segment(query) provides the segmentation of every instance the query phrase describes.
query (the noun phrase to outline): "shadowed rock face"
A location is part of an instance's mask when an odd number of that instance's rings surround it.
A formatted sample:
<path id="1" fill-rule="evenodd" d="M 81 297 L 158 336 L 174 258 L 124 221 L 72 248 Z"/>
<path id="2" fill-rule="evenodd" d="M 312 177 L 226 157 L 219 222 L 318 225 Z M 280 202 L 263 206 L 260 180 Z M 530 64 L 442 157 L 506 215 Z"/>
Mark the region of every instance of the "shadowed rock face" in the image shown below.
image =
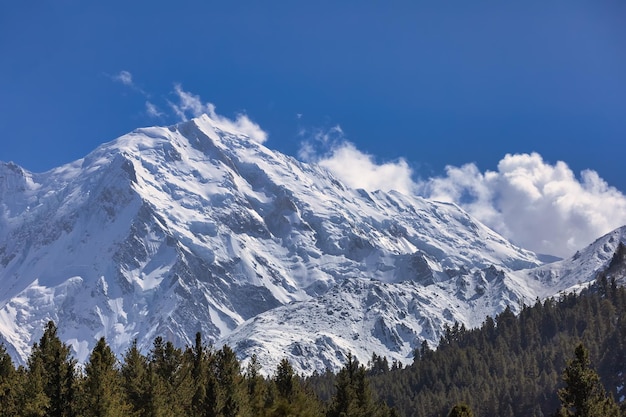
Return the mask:
<path id="1" fill-rule="evenodd" d="M 42 174 L 32 174 L 13 164 L 0 164 L 0 334 L 17 362 L 23 362 L 49 319 L 57 322 L 60 336 L 71 345 L 78 360 L 83 362 L 99 337 L 104 336 L 118 355 L 136 338 L 141 349 L 148 349 L 157 335 L 181 345 L 192 344 L 196 332 L 201 331 L 208 343 L 232 343 L 242 358 L 256 352 L 268 373 L 283 356 L 295 360 L 298 372 L 339 366 L 349 350 L 365 363 L 373 351 L 392 359 L 407 360 L 422 340 L 437 342 L 444 323 L 456 320 L 470 326 L 522 300 L 534 300 L 543 280 L 521 270 L 542 264 L 533 253 L 514 246 L 455 206 L 393 192 L 350 190 L 325 170 L 270 150 L 239 133 L 221 131 L 214 121 L 205 116 L 176 126 L 139 129 L 102 146 L 83 159 Z"/>

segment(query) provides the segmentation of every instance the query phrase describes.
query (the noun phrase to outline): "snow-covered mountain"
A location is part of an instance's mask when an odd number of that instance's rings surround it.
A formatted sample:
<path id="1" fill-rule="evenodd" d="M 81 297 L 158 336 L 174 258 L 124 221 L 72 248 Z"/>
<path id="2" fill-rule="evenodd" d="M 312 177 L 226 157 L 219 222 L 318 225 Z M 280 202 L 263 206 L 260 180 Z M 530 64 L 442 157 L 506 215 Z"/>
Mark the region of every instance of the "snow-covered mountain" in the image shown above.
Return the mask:
<path id="1" fill-rule="evenodd" d="M 214 344 L 229 343 L 243 358 L 255 352 L 268 373 L 281 358 L 288 357 L 300 372 L 339 367 L 349 350 L 364 362 L 373 352 L 403 361 L 411 361 L 413 350 L 423 339 L 435 344 L 445 323 L 458 321 L 472 327 L 509 306 L 514 307 L 591 280 L 595 272 L 606 265 L 626 232 L 619 231 L 579 253 L 576 259 L 543 266 L 534 253 L 516 247 L 457 207 L 395 192 L 372 192 L 350 189 L 321 167 L 304 163 L 271 150 L 215 120 L 204 116 L 175 126 L 140 129 L 99 147 L 85 158 L 41 174 L 31 173 L 12 163 L 0 163 L 0 338 L 17 361 L 23 361 L 50 318 L 58 324 L 60 336 L 74 348 L 76 358 L 82 362 L 101 335 L 121 355 L 133 339 L 147 352 L 157 334 L 181 346 L 191 343 L 197 331 Z"/>
<path id="2" fill-rule="evenodd" d="M 562 260 L 535 268 L 516 272 L 515 274 L 541 299 L 563 292 L 575 291 L 588 285 L 594 281 L 599 272 L 608 272 L 610 278 L 615 278 L 619 284 L 626 284 L 625 254 L 626 236 L 626 226 L 623 226 L 601 237 L 586 247 L 578 251 L 570 258 Z"/>

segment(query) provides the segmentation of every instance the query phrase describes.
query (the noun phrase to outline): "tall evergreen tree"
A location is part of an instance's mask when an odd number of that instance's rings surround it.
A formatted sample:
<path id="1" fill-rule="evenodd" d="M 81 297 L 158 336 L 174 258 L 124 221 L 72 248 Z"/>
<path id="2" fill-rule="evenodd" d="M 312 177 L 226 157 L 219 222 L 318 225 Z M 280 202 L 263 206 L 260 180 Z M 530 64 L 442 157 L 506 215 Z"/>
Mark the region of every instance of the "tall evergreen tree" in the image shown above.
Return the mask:
<path id="1" fill-rule="evenodd" d="M 249 407 L 251 415 L 256 416 L 262 416 L 267 406 L 268 400 L 268 392 L 266 380 L 260 375 L 261 367 L 255 354 L 251 358 L 246 368 L 245 379 L 247 390 Z"/>
<path id="2" fill-rule="evenodd" d="M 49 321 L 41 338 L 38 344 L 34 344 L 31 354 L 31 360 L 40 362 L 43 367 L 43 386 L 45 395 L 49 398 L 49 403 L 46 409 L 46 415 L 50 417 L 73 417 L 75 414 L 75 391 L 76 387 L 75 378 L 75 360 L 70 357 L 70 349 L 66 344 L 62 343 L 57 334 L 57 328 L 53 321 Z"/>
<path id="3" fill-rule="evenodd" d="M 247 404 L 244 403 L 243 378 L 241 374 L 240 364 L 233 350 L 229 347 L 225 345 L 222 349 L 217 352 L 217 378 L 220 389 L 220 415 L 227 417 L 235 417 L 241 414 L 245 414 Z"/>
<path id="4" fill-rule="evenodd" d="M 611 397 L 608 397 L 601 383 L 598 374 L 590 367 L 589 352 L 581 343 L 575 348 L 574 357 L 568 364 L 563 373 L 563 380 L 567 386 L 559 390 L 558 394 L 562 405 L 558 414 L 559 417 L 619 417 L 619 409 Z"/>
<path id="5" fill-rule="evenodd" d="M 85 378 L 83 382 L 82 399 L 83 408 L 82 412 L 82 416 L 89 417 L 121 416 L 127 414 L 131 409 L 130 405 L 126 402 L 122 392 L 121 376 L 117 367 L 117 361 L 111 349 L 106 343 L 103 337 L 98 341 L 91 354 L 88 361 L 85 366 Z"/>
<path id="6" fill-rule="evenodd" d="M 206 351 L 205 385 L 205 395 L 203 403 L 204 410 L 202 416 L 205 417 L 216 417 L 220 416 L 221 402 L 222 400 L 220 382 L 218 378 L 219 371 L 218 368 L 218 357 L 217 353 L 211 349 Z"/>
<path id="7" fill-rule="evenodd" d="M 283 397 L 288 400 L 292 399 L 294 394 L 295 394 L 297 382 L 293 368 L 289 362 L 286 358 L 283 358 L 277 367 L 274 379 L 274 382 L 279 396 Z"/>
<path id="8" fill-rule="evenodd" d="M 191 357 L 192 365 L 191 375 L 193 386 L 193 393 L 191 401 L 191 413 L 192 417 L 209 417 L 208 408 L 205 403 L 207 387 L 207 374 L 208 370 L 207 351 L 202 342 L 202 337 L 200 332 L 196 333 L 195 344 L 193 348 L 188 350 L 186 356 Z"/>
<path id="9" fill-rule="evenodd" d="M 149 354 L 149 363 L 150 393 L 152 405 L 157 415 L 188 415 L 191 411 L 192 392 L 191 381 L 191 372 L 192 364 L 183 362 L 183 354 L 181 350 L 175 347 L 171 341 L 164 342 L 161 337 L 156 337 L 153 343 L 153 347 Z"/>
<path id="10" fill-rule="evenodd" d="M 14 366 L 10 356 L 7 352 L 5 346 L 0 343 L 0 410 L 2 410 L 2 415 L 7 417 L 18 416 L 18 406 L 17 402 L 18 398 L 18 391 L 19 385 L 18 374 Z"/>
<path id="11" fill-rule="evenodd" d="M 268 415 L 274 417 L 300 416 L 303 417 L 315 417 L 321 415 L 321 408 L 318 402 L 314 396 L 306 392 L 302 386 L 300 378 L 296 375 L 291 365 L 287 359 L 282 359 L 277 368 L 273 380 L 275 394 L 273 399 L 273 403 L 269 409 Z"/>
<path id="12" fill-rule="evenodd" d="M 172 413 L 170 401 L 175 401 L 175 398 L 170 398 L 166 384 L 153 362 L 149 360 L 147 374 L 147 385 L 146 398 L 147 412 L 146 416 L 151 417 L 167 417 L 177 415 Z"/>
<path id="13" fill-rule="evenodd" d="M 448 415 L 448 417 L 474 417 L 473 413 L 471 409 L 467 404 L 463 403 L 458 403 L 460 404 L 457 404 L 453 407 Z"/>
<path id="14" fill-rule="evenodd" d="M 21 388 L 18 402 L 23 416 L 28 417 L 42 417 L 47 415 L 46 411 L 50 408 L 50 399 L 46 394 L 45 390 L 46 380 L 43 360 L 40 355 L 31 355 L 28 360 L 28 369 L 23 371 L 24 374 L 23 379 L 24 382 Z"/>
<path id="15" fill-rule="evenodd" d="M 149 384 L 147 358 L 140 352 L 137 346 L 137 340 L 134 340 L 125 353 L 121 368 L 123 392 L 126 398 L 126 402 L 130 404 L 133 413 L 140 417 L 149 417 Z"/>
<path id="16" fill-rule="evenodd" d="M 375 402 L 367 380 L 365 368 L 359 364 L 357 360 L 349 353 L 347 358 L 347 362 L 337 375 L 336 380 L 336 393 L 327 412 L 327 417 L 365 417 L 384 416 L 388 415 L 389 411 L 386 407 Z"/>

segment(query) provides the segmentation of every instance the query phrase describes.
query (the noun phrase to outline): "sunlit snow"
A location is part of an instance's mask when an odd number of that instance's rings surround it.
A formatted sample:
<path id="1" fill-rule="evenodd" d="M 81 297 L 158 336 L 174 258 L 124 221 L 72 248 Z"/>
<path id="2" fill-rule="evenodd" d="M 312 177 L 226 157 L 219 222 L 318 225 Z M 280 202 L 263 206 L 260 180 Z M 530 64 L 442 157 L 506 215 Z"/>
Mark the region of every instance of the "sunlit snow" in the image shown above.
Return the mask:
<path id="1" fill-rule="evenodd" d="M 471 328 L 510 305 L 516 311 L 526 303 L 585 285 L 609 262 L 619 242 L 625 240 L 625 230 L 618 230 L 582 250 L 575 259 L 543 266 L 534 253 L 516 247 L 454 205 L 399 193 L 350 189 L 320 166 L 306 164 L 271 150 L 238 132 L 224 131 L 225 125 L 204 116 L 175 126 L 139 129 L 99 147 L 85 158 L 44 173 L 30 173 L 12 163 L 0 164 L 0 338 L 17 361 L 23 362 L 49 319 L 58 323 L 60 336 L 73 347 L 76 358 L 84 362 L 99 337 L 104 336 L 119 356 L 135 338 L 145 352 L 158 335 L 183 347 L 192 343 L 196 332 L 201 331 L 206 341 L 218 345 L 229 342 L 243 359 L 256 352 L 266 374 L 285 356 L 292 361 L 298 373 L 339 367 L 349 351 L 365 363 L 373 352 L 404 362 L 411 362 L 413 350 L 424 340 L 435 345 L 445 325 L 457 321 Z"/>

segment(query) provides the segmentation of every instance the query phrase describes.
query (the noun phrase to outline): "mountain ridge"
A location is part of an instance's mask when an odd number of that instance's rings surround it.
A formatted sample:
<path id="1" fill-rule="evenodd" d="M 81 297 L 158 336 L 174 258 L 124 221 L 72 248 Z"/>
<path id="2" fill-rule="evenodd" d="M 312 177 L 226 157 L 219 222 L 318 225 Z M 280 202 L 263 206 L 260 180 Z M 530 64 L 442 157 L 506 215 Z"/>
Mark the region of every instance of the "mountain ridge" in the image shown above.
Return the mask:
<path id="1" fill-rule="evenodd" d="M 71 345 L 79 361 L 84 361 L 97 338 L 104 335 L 119 356 L 134 338 L 146 350 L 158 334 L 180 345 L 191 345 L 196 331 L 201 331 L 211 343 L 232 342 L 241 358 L 257 352 L 267 370 L 283 356 L 298 361 L 297 371 L 312 372 L 297 354 L 319 345 L 302 343 L 290 346 L 287 338 L 262 339 L 276 327 L 256 328 L 263 319 L 274 324 L 280 317 L 292 336 L 306 341 L 330 326 L 315 357 L 318 366 L 339 367 L 346 352 L 376 348 L 396 359 L 407 359 L 420 340 L 437 341 L 443 324 L 456 320 L 474 326 L 505 307 L 550 294 L 544 283 L 564 274 L 531 272 L 543 263 L 531 252 L 516 247 L 452 204 L 436 202 L 395 192 L 352 190 L 326 170 L 273 151 L 237 131 L 229 131 L 206 115 L 175 126 L 141 128 L 101 146 L 82 159 L 37 175 L 11 163 L 0 164 L 0 335 L 17 361 L 24 360 L 47 320 L 56 320 L 61 337 Z M 353 307 L 336 310 L 345 321 L 309 320 L 293 326 L 286 317 L 302 321 L 302 317 L 328 318 L 323 304 L 351 298 Z M 356 350 L 357 339 L 346 339 L 344 334 L 353 334 L 355 318 L 360 317 L 369 342 Z M 386 298 L 403 307 L 393 311 L 382 305 Z M 411 317 L 403 310 L 416 300 Z M 354 295 L 357 290 L 371 298 Z"/>

